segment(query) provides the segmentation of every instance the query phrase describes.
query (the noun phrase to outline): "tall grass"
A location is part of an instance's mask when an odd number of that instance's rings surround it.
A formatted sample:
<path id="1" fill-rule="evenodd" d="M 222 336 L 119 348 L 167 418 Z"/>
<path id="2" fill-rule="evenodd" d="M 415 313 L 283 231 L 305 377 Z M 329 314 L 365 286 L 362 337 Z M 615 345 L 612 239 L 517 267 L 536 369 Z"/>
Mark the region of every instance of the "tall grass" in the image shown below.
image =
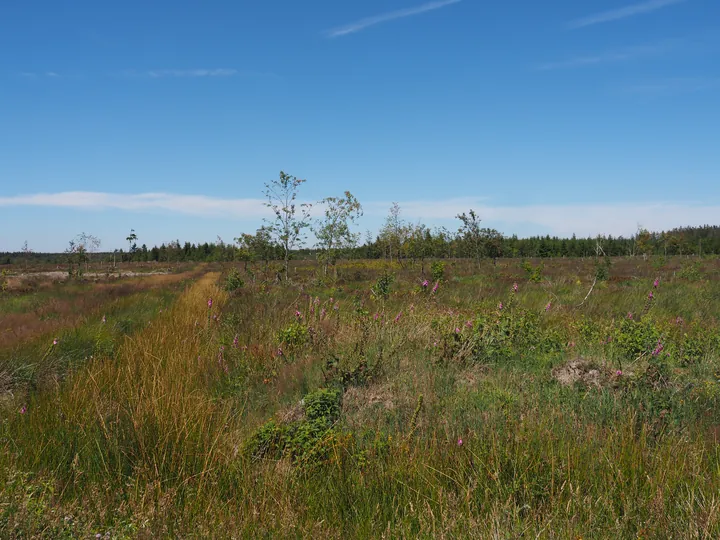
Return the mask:
<path id="1" fill-rule="evenodd" d="M 344 264 L 331 282 L 304 264 L 291 285 L 259 280 L 230 295 L 217 285 L 218 274 L 206 274 L 148 326 L 127 338 L 112 359 L 97 358 L 56 388 L 36 393 L 23 414 L 9 410 L 1 423 L 0 527 L 8 536 L 63 535 L 250 537 L 365 537 L 714 538 L 720 536 L 720 456 L 717 444 L 720 404 L 717 281 L 712 273 L 697 282 L 665 274 L 650 308 L 642 312 L 657 269 L 637 261 L 614 264 L 609 281 L 598 285 L 585 304 L 578 308 L 592 282 L 592 261 L 561 261 L 546 264 L 542 282 L 528 283 L 519 265 L 451 266 L 435 294 L 423 290 L 418 267 L 390 268 L 398 275 L 386 299 L 370 296 L 371 285 L 385 270 L 377 262 Z M 596 373 L 565 387 L 555 378 L 556 370 L 579 358 Z M 665 354 L 653 354 L 661 338 Z"/>

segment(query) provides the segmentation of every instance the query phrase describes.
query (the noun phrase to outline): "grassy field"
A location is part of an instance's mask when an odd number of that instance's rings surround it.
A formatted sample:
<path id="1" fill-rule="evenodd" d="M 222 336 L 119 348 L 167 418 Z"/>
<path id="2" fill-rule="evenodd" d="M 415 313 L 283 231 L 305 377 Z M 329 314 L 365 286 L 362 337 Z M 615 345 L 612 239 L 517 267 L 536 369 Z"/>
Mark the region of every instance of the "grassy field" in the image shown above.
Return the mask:
<path id="1" fill-rule="evenodd" d="M 277 283 L 275 269 L 228 267 L 117 299 L 64 328 L 64 335 L 39 334 L 0 352 L 0 537 L 261 537 L 720 538 L 720 263 L 717 259 L 635 258 L 597 264 L 593 259 L 515 260 L 389 264 L 383 261 L 342 262 L 328 274 L 305 262 L 291 270 L 292 283 Z M 0 300 L 0 322 L 12 313 L 33 313 L 39 300 L 17 294 L 10 300 Z"/>

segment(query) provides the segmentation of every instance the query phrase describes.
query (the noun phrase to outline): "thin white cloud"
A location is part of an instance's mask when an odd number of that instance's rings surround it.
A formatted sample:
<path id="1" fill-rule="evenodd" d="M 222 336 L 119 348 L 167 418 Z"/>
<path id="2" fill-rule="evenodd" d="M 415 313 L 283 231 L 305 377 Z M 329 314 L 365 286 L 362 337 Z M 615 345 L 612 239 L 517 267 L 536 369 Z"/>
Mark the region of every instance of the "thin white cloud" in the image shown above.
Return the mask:
<path id="1" fill-rule="evenodd" d="M 653 12 L 664 7 L 680 3 L 687 0 L 650 0 L 642 3 L 630 5 L 620 8 L 592 15 L 574 20 L 568 23 L 569 29 L 576 29 L 603 23 L 615 21 L 639 15 Z"/>
<path id="2" fill-rule="evenodd" d="M 375 16 L 362 19 L 353 23 L 332 29 L 327 32 L 327 36 L 331 38 L 339 37 L 358 32 L 362 30 L 375 25 L 432 11 L 454 4 L 458 3 L 463 0 L 442 0 L 427 3 L 416 7 L 398 10 Z"/>
<path id="3" fill-rule="evenodd" d="M 52 71 L 49 71 L 40 73 L 32 72 L 21 72 L 17 75 L 22 78 L 35 79 L 42 77 L 53 78 L 60 77 L 59 73 Z"/>
<path id="4" fill-rule="evenodd" d="M 224 199 L 198 195 L 186 195 L 162 193 L 122 194 L 95 192 L 61 192 L 59 193 L 46 193 L 8 197 L 0 197 L 0 206 L 38 206 L 98 210 L 115 209 L 129 211 L 166 211 L 174 213 L 207 217 L 236 218 L 251 218 L 264 217 L 268 214 L 263 199 Z"/>
<path id="5" fill-rule="evenodd" d="M 566 60 L 543 63 L 536 66 L 535 69 L 539 71 L 543 71 L 578 68 L 607 63 L 627 61 L 642 57 L 657 55 L 671 50 L 677 47 L 680 41 L 667 41 L 662 43 L 631 47 L 590 56 L 577 57 Z"/>
<path id="6" fill-rule="evenodd" d="M 632 94 L 653 95 L 672 95 L 684 93 L 692 93 L 720 89 L 720 78 L 696 77 L 680 77 L 654 80 L 637 83 L 625 86 L 621 90 L 626 93 Z"/>
<path id="7" fill-rule="evenodd" d="M 151 70 L 145 73 L 147 76 L 155 78 L 168 77 L 226 77 L 238 75 L 239 73 L 237 69 L 227 68 L 221 68 L 217 69 L 169 69 Z"/>
<path id="8" fill-rule="evenodd" d="M 592 236 L 599 234 L 632 235 L 640 222 L 649 230 L 666 230 L 681 226 L 695 226 L 718 223 L 720 204 L 670 203 L 665 202 L 630 204 L 589 204 L 493 206 L 485 199 L 475 197 L 438 200 L 399 201 L 402 217 L 410 221 L 420 220 L 428 224 L 453 223 L 456 215 L 472 208 L 477 211 L 486 226 L 496 228 L 509 234 L 518 229 L 542 234 Z M 170 213 L 207 218 L 246 220 L 256 222 L 271 215 L 263 200 L 251 198 L 229 199 L 197 195 L 186 195 L 162 193 L 122 194 L 95 192 L 62 192 L 53 193 L 0 197 L 0 207 L 33 206 L 93 210 L 115 209 L 125 211 L 157 213 Z M 391 203 L 375 201 L 363 204 L 366 217 L 377 221 L 386 216 Z M 320 207 L 315 206 L 316 213 L 320 213 Z"/>

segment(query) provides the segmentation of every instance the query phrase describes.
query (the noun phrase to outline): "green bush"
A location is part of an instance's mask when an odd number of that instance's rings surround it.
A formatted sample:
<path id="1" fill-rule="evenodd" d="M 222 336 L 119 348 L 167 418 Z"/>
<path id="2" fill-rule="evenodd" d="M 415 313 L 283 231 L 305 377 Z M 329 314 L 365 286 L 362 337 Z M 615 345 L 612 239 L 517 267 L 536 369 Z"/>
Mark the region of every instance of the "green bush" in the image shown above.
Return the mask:
<path id="1" fill-rule="evenodd" d="M 389 297 L 390 293 L 391 286 L 395 278 L 392 274 L 386 272 L 380 276 L 373 286 L 371 288 L 371 293 L 376 299 L 380 299 L 385 300 Z"/>
<path id="2" fill-rule="evenodd" d="M 309 332 L 306 326 L 305 326 L 299 322 L 294 322 L 286 328 L 282 329 L 278 332 L 278 341 L 282 344 L 292 347 L 296 347 L 301 346 L 308 342 L 309 338 Z"/>
<path id="3" fill-rule="evenodd" d="M 616 334 L 615 342 L 620 351 L 624 356 L 633 357 L 650 352 L 655 348 L 660 337 L 660 333 L 652 322 L 647 319 L 638 320 L 630 319 L 624 319 L 621 324 Z"/>
<path id="4" fill-rule="evenodd" d="M 533 282 L 538 283 L 542 281 L 542 275 L 543 265 L 534 266 L 528 261 L 523 261 L 521 266 L 526 272 L 529 281 Z"/>
<path id="5" fill-rule="evenodd" d="M 233 292 L 238 290 L 244 287 L 244 281 L 241 276 L 240 272 L 234 267 L 228 274 L 225 279 L 224 285 L 224 289 L 229 292 Z"/>
<path id="6" fill-rule="evenodd" d="M 432 281 L 436 282 L 444 280 L 445 272 L 445 263 L 441 261 L 434 261 L 431 265 L 430 269 Z"/>

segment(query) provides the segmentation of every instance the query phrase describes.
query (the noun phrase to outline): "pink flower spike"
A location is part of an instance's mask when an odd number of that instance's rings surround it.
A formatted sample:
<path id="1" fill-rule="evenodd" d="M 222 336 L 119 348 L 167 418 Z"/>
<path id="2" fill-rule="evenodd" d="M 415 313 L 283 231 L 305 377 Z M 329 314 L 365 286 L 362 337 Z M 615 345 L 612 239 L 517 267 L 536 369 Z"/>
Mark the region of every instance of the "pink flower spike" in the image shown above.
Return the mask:
<path id="1" fill-rule="evenodd" d="M 513 292 L 516 293 L 518 292 L 518 285 L 519 284 L 515 283 L 513 285 Z"/>
<path id="2" fill-rule="evenodd" d="M 630 312 L 628 312 L 627 316 L 627 320 L 628 319 L 632 320 L 633 318 L 633 314 Z"/>
<path id="3" fill-rule="evenodd" d="M 458 334 L 461 332 L 461 329 L 458 327 L 455 328 L 455 333 Z"/>
<path id="4" fill-rule="evenodd" d="M 212 308 L 213 302 L 212 298 L 209 298 L 207 303 L 208 307 L 208 308 Z"/>
<path id="5" fill-rule="evenodd" d="M 19 413 L 21 414 L 25 414 L 27 410 L 26 406 L 24 405 L 20 408 Z"/>
<path id="6" fill-rule="evenodd" d="M 458 438 L 457 445 L 458 446 L 462 446 L 463 444 L 463 440 L 462 438 Z"/>
<path id="7" fill-rule="evenodd" d="M 429 283 L 427 279 L 425 279 L 424 281 L 423 279 L 422 286 L 423 288 L 427 288 L 429 285 Z"/>
<path id="8" fill-rule="evenodd" d="M 399 322 L 402 316 L 402 311 L 396 315 L 396 316 L 394 320 L 395 323 Z"/>
<path id="9" fill-rule="evenodd" d="M 652 291 L 650 291 L 648 295 L 648 297 L 651 301 L 654 297 L 654 295 Z"/>
<path id="10" fill-rule="evenodd" d="M 654 281 L 653 286 L 654 288 L 658 288 L 659 284 L 659 278 L 656 278 Z"/>
<path id="11" fill-rule="evenodd" d="M 500 311 L 501 310 L 503 309 L 503 304 L 504 303 L 500 302 L 498 307 Z"/>
<path id="12" fill-rule="evenodd" d="M 299 319 L 302 318 L 302 315 L 300 311 L 298 310 L 296 310 L 295 313 L 295 317 Z"/>
<path id="13" fill-rule="evenodd" d="M 551 301 L 550 303 L 549 301 L 545 307 L 545 312 L 548 312 L 551 308 Z"/>
<path id="14" fill-rule="evenodd" d="M 55 338 L 52 343 L 53 347 L 54 346 L 58 345 L 58 340 L 59 339 Z"/>
<path id="15" fill-rule="evenodd" d="M 616 376 L 620 377 L 620 376 L 624 375 L 623 374 L 622 370 L 617 370 L 616 372 Z"/>

